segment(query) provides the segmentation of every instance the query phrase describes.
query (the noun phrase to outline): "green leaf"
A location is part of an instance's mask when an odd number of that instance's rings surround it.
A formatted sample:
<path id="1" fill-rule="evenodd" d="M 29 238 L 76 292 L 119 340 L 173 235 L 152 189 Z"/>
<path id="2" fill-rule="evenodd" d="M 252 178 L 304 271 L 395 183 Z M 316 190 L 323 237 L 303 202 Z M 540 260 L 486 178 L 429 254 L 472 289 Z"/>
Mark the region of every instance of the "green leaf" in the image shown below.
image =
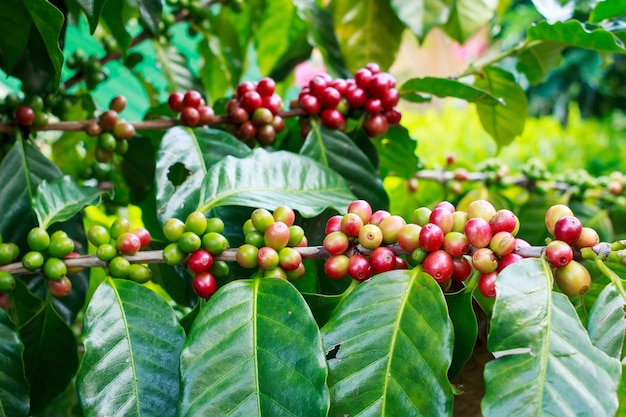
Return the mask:
<path id="1" fill-rule="evenodd" d="M 163 2 L 160 0 L 139 0 L 139 12 L 142 19 L 144 23 L 147 27 L 150 32 L 154 35 L 159 35 L 159 23 L 161 19 L 161 15 L 163 7 Z"/>
<path id="2" fill-rule="evenodd" d="M 319 327 L 325 325 L 338 305 L 344 298 L 343 294 L 334 295 L 303 293 L 302 294 L 313 314 Z"/>
<path id="3" fill-rule="evenodd" d="M 447 21 L 442 27 L 446 34 L 460 43 L 463 43 L 471 37 L 478 30 L 489 22 L 493 16 L 498 4 L 498 1 L 486 0 L 453 0 L 452 9 Z"/>
<path id="4" fill-rule="evenodd" d="M 92 35 L 95 31 L 99 21 L 102 11 L 107 0 L 76 0 L 85 14 L 89 23 L 90 32 Z"/>
<path id="5" fill-rule="evenodd" d="M 220 161 L 228 155 L 245 156 L 250 152 L 249 148 L 229 134 L 219 130 L 193 130 L 180 127 L 169 129 L 163 137 L 157 152 L 155 177 L 157 209 L 158 215 L 162 222 L 172 217 L 184 218 L 197 207 L 200 193 L 200 186 L 209 168 Z"/>
<path id="6" fill-rule="evenodd" d="M 345 63 L 340 51 L 338 41 L 335 34 L 332 17 L 325 9 L 320 8 L 314 0 L 293 0 L 294 5 L 298 9 L 301 19 L 305 21 L 307 26 L 309 42 L 311 45 L 316 47 L 322 52 L 325 62 L 331 71 L 341 76 L 347 77 L 349 74 L 345 67 Z"/>
<path id="7" fill-rule="evenodd" d="M 417 145 L 417 141 L 409 135 L 408 130 L 401 125 L 390 127 L 384 138 L 372 139 L 372 142 L 376 148 L 379 158 L 379 170 L 382 178 L 389 176 L 395 176 L 403 178 L 411 178 L 416 172 L 418 168 L 419 160 L 415 153 Z"/>
<path id="8" fill-rule="evenodd" d="M 571 20 L 564 22 L 556 22 L 551 24 L 546 21 L 542 21 L 534 24 L 527 29 L 527 38 L 529 41 L 536 40 L 558 42 L 565 45 L 603 52 L 616 53 L 626 53 L 626 48 L 622 40 L 609 31 L 596 26 L 588 25 L 576 20 Z"/>
<path id="9" fill-rule="evenodd" d="M 418 78 L 408 79 L 400 88 L 400 95 L 419 93 L 426 93 L 435 95 L 439 97 L 456 97 L 470 102 L 474 102 L 492 106 L 498 104 L 499 100 L 488 92 L 462 82 L 446 78 L 430 77 Z"/>
<path id="10" fill-rule="evenodd" d="M 367 156 L 346 134 L 338 130 L 326 128 L 316 123 L 312 123 L 311 129 L 299 153 L 311 158 L 340 174 L 346 181 L 356 197 L 368 201 L 374 210 L 379 209 L 387 209 L 389 205 L 389 200 L 374 166 L 370 162 Z"/>
<path id="11" fill-rule="evenodd" d="M 300 17 L 297 9 L 291 0 L 275 0 L 267 2 L 262 14 L 259 25 L 255 34 L 256 51 L 259 68 L 263 74 L 270 74 L 284 61 L 284 57 L 289 55 L 295 52 L 295 46 L 306 32 L 306 25 Z M 307 49 L 310 54 L 310 46 Z"/>
<path id="12" fill-rule="evenodd" d="M 476 79 L 473 85 L 488 92 L 502 102 L 496 106 L 486 105 L 481 102 L 476 103 L 477 112 L 483 128 L 489 133 L 500 148 L 509 144 L 519 135 L 523 132 L 527 113 L 528 104 L 526 95 L 520 85 L 515 82 L 512 74 L 497 67 L 486 67 Z"/>
<path id="13" fill-rule="evenodd" d="M 626 318 L 624 310 L 625 301 L 613 283 L 606 286 L 597 299 L 590 311 L 587 324 L 589 335 L 594 346 L 603 351 L 613 358 L 620 359 L 623 347 L 626 330 Z"/>
<path id="14" fill-rule="evenodd" d="M 171 307 L 153 291 L 144 286 L 128 280 L 108 279 L 98 287 L 86 311 L 83 330 L 85 351 L 77 377 L 77 389 L 85 416 L 105 416 L 122 415 L 166 417 L 176 415 L 176 406 L 179 390 L 179 355 L 184 342 L 184 333 Z"/>
<path id="15" fill-rule="evenodd" d="M 496 284 L 497 294 L 493 310 L 488 339 L 488 348 L 497 358 L 487 364 L 485 369 L 486 393 L 481 403 L 484 416 L 501 415 L 515 416 L 522 415 L 613 415 L 617 408 L 617 389 L 621 372 L 620 362 L 593 346 L 572 305 L 565 295 L 552 291 L 552 275 L 546 260 L 528 258 L 509 266 L 499 274 Z"/>
<path id="16" fill-rule="evenodd" d="M 561 53 L 565 46 L 559 42 L 540 41 L 538 42 L 532 42 L 522 49 L 517 58 L 517 69 L 521 72 L 525 74 L 529 82 L 533 85 L 540 83 L 551 70 L 559 65 L 561 61 Z"/>
<path id="17" fill-rule="evenodd" d="M 229 415 L 278 417 L 283 416 L 327 416 L 329 396 L 326 384 L 327 370 L 320 334 L 312 315 L 300 293 L 289 282 L 279 279 L 265 278 L 261 279 L 234 281 L 221 288 L 206 304 L 195 319 L 181 356 L 181 392 L 178 416 L 222 416 Z"/>
<path id="18" fill-rule="evenodd" d="M 16 286 L 9 296 L 10 302 L 10 313 L 12 320 L 18 328 L 25 325 L 43 309 L 44 300 L 32 293 L 29 289 L 24 280 L 20 279 L 16 279 Z"/>
<path id="19" fill-rule="evenodd" d="M 100 204 L 102 197 L 102 192 L 96 188 L 77 185 L 69 176 L 64 176 L 53 180 L 49 182 L 44 179 L 39 185 L 37 194 L 34 199 L 33 204 L 33 208 L 35 212 L 40 226 L 47 229 L 52 224 L 56 222 L 63 222 L 70 219 L 88 205 L 92 205 L 96 206 Z"/>
<path id="20" fill-rule="evenodd" d="M 444 24 L 447 20 L 451 11 L 452 0 L 438 0 L 416 1 L 391 0 L 391 5 L 399 19 L 422 41 L 427 33 L 434 27 Z"/>
<path id="21" fill-rule="evenodd" d="M 38 186 L 44 180 L 51 180 L 61 175 L 59 169 L 36 149 L 24 141 L 18 140 L 0 164 L 0 188 L 4 194 L 0 202 L 0 211 L 2 215 L 0 219 L 0 234 L 5 240 L 20 244 L 25 242 L 25 238 L 29 230 L 36 225 L 36 217 L 32 208 L 32 202 Z"/>
<path id="22" fill-rule="evenodd" d="M 74 335 L 72 331 L 55 310 L 49 297 L 40 310 L 30 321 L 20 328 L 20 336 L 24 344 L 23 358 L 26 376 L 30 385 L 31 406 L 30 413 L 37 413 L 43 409 L 59 394 L 63 392 L 74 376 L 78 366 L 78 359 L 77 348 Z"/>
<path id="23" fill-rule="evenodd" d="M 127 30 L 125 26 L 126 22 L 125 14 L 125 10 L 127 7 L 125 0 L 105 0 L 105 6 L 101 12 L 100 24 L 101 23 L 107 28 L 109 33 L 114 37 L 121 50 L 125 54 L 130 46 L 132 40 L 132 36 Z"/>
<path id="24" fill-rule="evenodd" d="M 171 91 L 187 91 L 196 88 L 194 77 L 190 70 L 185 56 L 181 54 L 179 50 L 172 45 L 168 44 L 164 44 L 155 39 L 151 42 L 155 49 L 157 61 L 161 71 Z"/>
<path id="25" fill-rule="evenodd" d="M 609 19 L 617 17 L 622 17 L 626 16 L 626 5 L 623 1 L 619 0 L 604 0 L 606 1 L 601 1 L 596 4 L 589 17 L 589 22 L 599 22 L 605 19 Z"/>
<path id="26" fill-rule="evenodd" d="M 18 331 L 5 311 L 0 308 L 0 340 L 2 340 L 2 355 L 0 355 L 0 416 L 27 417 L 29 409 L 29 387 L 24 372 L 22 357 L 24 347 L 19 337 Z"/>
<path id="27" fill-rule="evenodd" d="M 416 416 L 429 415 L 436 416 L 451 415 L 453 394 L 447 375 L 452 355 L 452 328 L 441 289 L 431 277 L 415 269 L 394 271 L 375 276 L 357 287 L 341 304 L 322 330 L 324 348 L 333 357 L 328 360 L 329 374 L 328 382 L 331 390 L 331 408 L 329 416 L 361 415 L 376 416 Z"/>
<path id="28" fill-rule="evenodd" d="M 332 9 L 335 31 L 343 57 L 351 57 L 346 63 L 349 70 L 353 73 L 360 68 L 371 62 L 376 62 L 384 69 L 389 68 L 393 62 L 400 45 L 402 33 L 405 27 L 395 14 L 387 0 L 355 0 L 334 2 Z"/>
<path id="29" fill-rule="evenodd" d="M 355 199 L 344 179 L 337 173 L 308 157 L 285 151 L 268 152 L 261 148 L 255 148 L 249 156 L 242 158 L 227 156 L 208 170 L 200 189 L 200 202 L 197 209 L 204 212 L 212 208 L 227 205 L 238 205 L 250 207 L 261 207 L 271 210 L 281 205 L 288 205 L 305 217 L 313 217 L 329 207 L 342 211 L 346 210 L 349 203 Z"/>
<path id="30" fill-rule="evenodd" d="M 27 45 L 30 29 L 33 22 L 24 4 L 23 0 L 7 0 L 0 9 L 0 68 L 8 74 L 12 73 L 14 68 Z"/>
<path id="31" fill-rule="evenodd" d="M 450 317 L 454 328 L 454 350 L 452 362 L 448 374 L 450 379 L 456 377 L 461 371 L 466 362 L 470 359 L 473 353 L 478 333 L 478 325 L 476 316 L 473 307 L 473 292 L 464 289 L 455 293 L 445 295 Z"/>

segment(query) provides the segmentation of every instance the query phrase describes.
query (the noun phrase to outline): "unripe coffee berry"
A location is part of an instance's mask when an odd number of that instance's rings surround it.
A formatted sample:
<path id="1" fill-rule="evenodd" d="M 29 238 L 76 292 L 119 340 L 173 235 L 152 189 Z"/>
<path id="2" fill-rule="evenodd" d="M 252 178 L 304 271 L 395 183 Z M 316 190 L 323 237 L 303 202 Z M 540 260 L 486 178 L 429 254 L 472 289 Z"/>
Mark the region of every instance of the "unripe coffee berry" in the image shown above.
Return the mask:
<path id="1" fill-rule="evenodd" d="M 53 280 L 58 280 L 67 274 L 67 268 L 65 264 L 61 259 L 52 257 L 46 260 L 44 264 L 43 269 L 44 274 L 48 279 Z"/>
<path id="2" fill-rule="evenodd" d="M 29 231 L 27 237 L 27 241 L 28 245 L 32 250 L 41 252 L 46 250 L 50 244 L 50 237 L 47 231 L 40 227 L 35 227 Z"/>

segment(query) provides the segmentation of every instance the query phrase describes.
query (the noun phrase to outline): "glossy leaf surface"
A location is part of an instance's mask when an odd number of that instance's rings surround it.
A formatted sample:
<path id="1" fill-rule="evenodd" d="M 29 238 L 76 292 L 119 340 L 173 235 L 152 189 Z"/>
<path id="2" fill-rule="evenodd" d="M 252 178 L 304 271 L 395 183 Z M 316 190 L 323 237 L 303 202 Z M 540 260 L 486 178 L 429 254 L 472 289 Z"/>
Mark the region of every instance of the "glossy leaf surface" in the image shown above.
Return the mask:
<path id="1" fill-rule="evenodd" d="M 0 308 L 0 339 L 2 343 L 0 350 L 1 353 L 0 358 L 0 416 L 7 416 L 24 417 L 28 415 L 29 405 L 29 388 L 28 383 L 25 377 L 22 358 L 24 347 L 20 339 L 18 331 L 5 311 Z"/>
<path id="2" fill-rule="evenodd" d="M 610 284 L 605 287 L 598 297 L 589 313 L 587 327 L 592 343 L 610 356 L 620 360 L 623 347 L 626 330 L 626 319 L 624 311 L 625 300 L 613 284 Z"/>
<path id="3" fill-rule="evenodd" d="M 287 281 L 271 278 L 233 281 L 220 289 L 206 304 L 195 319 L 181 356 L 182 388 L 178 412 L 178 416 L 217 416 L 226 415 L 251 417 L 260 416 L 274 417 L 287 416 L 326 416 L 329 399 L 326 383 L 327 369 L 319 331 L 311 313 L 299 292 Z"/>

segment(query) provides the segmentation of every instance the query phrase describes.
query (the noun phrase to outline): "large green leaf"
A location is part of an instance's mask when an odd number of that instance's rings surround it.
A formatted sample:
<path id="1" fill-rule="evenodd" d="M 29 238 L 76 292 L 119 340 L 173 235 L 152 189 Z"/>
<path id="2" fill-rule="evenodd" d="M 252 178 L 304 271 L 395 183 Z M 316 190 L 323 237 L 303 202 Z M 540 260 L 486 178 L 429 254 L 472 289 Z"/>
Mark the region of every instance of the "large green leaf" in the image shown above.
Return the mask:
<path id="1" fill-rule="evenodd" d="M 345 179 L 355 196 L 369 202 L 374 209 L 387 209 L 389 205 L 389 200 L 376 169 L 362 150 L 344 133 L 335 129 L 328 129 L 316 123 L 312 123 L 312 127 L 300 151 L 301 155 L 308 156 L 338 173 Z"/>
<path id="2" fill-rule="evenodd" d="M 0 219 L 0 233 L 4 240 L 18 243 L 25 243 L 25 238 L 29 230 L 36 225 L 36 218 L 32 208 L 32 202 L 38 186 L 44 180 L 51 180 L 58 177 L 62 174 L 57 167 L 36 149 L 24 141 L 18 140 L 0 164 L 0 188 L 4 194 L 0 200 L 0 211 L 2 215 Z"/>
<path id="3" fill-rule="evenodd" d="M 132 40 L 131 34 L 127 30 L 126 25 L 127 16 L 126 9 L 128 8 L 126 0 L 106 0 L 104 7 L 101 13 L 100 23 L 107 28 L 109 33 L 113 36 L 122 51 L 125 53 L 129 47 Z"/>
<path id="4" fill-rule="evenodd" d="M 78 366 L 78 359 L 77 348 L 74 335 L 72 331 L 59 315 L 48 297 L 42 307 L 32 319 L 20 328 L 20 336 L 24 344 L 23 358 L 26 376 L 30 385 L 31 407 L 31 412 L 36 413 L 44 408 L 59 394 L 63 392 L 74 376 Z"/>
<path id="5" fill-rule="evenodd" d="M 330 416 L 360 415 L 375 416 L 436 416 L 451 415 L 453 393 L 446 374 L 452 358 L 453 340 L 452 328 L 441 289 L 431 277 L 415 269 L 394 271 L 375 276 L 357 287 L 341 304 L 322 330 L 324 347 L 332 357 L 328 361 L 331 396 Z"/>
<path id="6" fill-rule="evenodd" d="M 597 299 L 590 311 L 587 324 L 587 328 L 592 342 L 595 346 L 614 358 L 620 359 L 623 347 L 626 330 L 626 319 L 624 310 L 625 300 L 616 288 L 614 283 L 606 286 Z"/>
<path id="7" fill-rule="evenodd" d="M 410 178 L 415 174 L 418 169 L 419 159 L 415 153 L 417 145 L 417 141 L 409 135 L 408 130 L 401 125 L 390 127 L 384 138 L 371 139 L 376 148 L 379 159 L 379 170 L 382 178 L 389 176 L 395 176 L 403 178 Z"/>
<path id="8" fill-rule="evenodd" d="M 163 138 L 157 151 L 155 180 L 157 208 L 158 216 L 163 222 L 172 217 L 184 218 L 197 207 L 200 191 L 200 186 L 209 168 L 227 155 L 244 156 L 250 152 L 249 148 L 230 135 L 220 130 L 193 130 L 180 127 L 176 127 L 167 131 Z"/>
<path id="9" fill-rule="evenodd" d="M 318 48 L 322 53 L 331 72 L 343 76 L 348 76 L 344 61 L 340 51 L 338 41 L 336 37 L 332 18 L 326 9 L 322 9 L 314 0 L 293 0 L 294 5 L 298 10 L 302 19 L 307 23 L 308 36 L 310 44 Z"/>
<path id="10" fill-rule="evenodd" d="M 7 0 L 0 9 L 0 68 L 8 74 L 11 74 L 15 66 L 27 45 L 29 32 L 32 24 L 32 20 L 24 4 L 23 0 Z"/>
<path id="11" fill-rule="evenodd" d="M 13 322 L 19 328 L 24 326 L 43 309 L 44 300 L 31 292 L 23 279 L 17 279 L 15 288 L 10 294 L 10 309 L 9 311 Z"/>
<path id="12" fill-rule="evenodd" d="M 139 0 L 139 12 L 142 19 L 145 25 L 153 35 L 159 35 L 159 24 L 161 20 L 161 13 L 163 8 L 163 4 L 162 0 Z"/>
<path id="13" fill-rule="evenodd" d="M 454 350 L 452 362 L 448 373 L 450 379 L 456 377 L 461 371 L 466 362 L 470 359 L 474 350 L 478 333 L 478 322 L 473 307 L 473 291 L 467 287 L 455 293 L 446 294 L 446 299 L 448 306 L 449 313 L 454 329 Z"/>
<path id="14" fill-rule="evenodd" d="M 344 179 L 337 173 L 308 157 L 285 151 L 269 152 L 257 147 L 249 156 L 242 158 L 226 157 L 209 168 L 200 189 L 200 202 L 197 210 L 206 211 L 217 206 L 236 205 L 273 209 L 281 205 L 288 205 L 307 218 L 320 213 L 330 206 L 340 211 L 346 210 L 349 203 L 355 199 Z"/>
<path id="15" fill-rule="evenodd" d="M 435 0 L 415 1 L 391 0 L 391 5 L 399 19 L 422 41 L 427 33 L 435 26 L 441 25 L 447 21 L 451 10 L 452 0 Z"/>
<path id="16" fill-rule="evenodd" d="M 473 35 L 477 30 L 486 25 L 493 16 L 498 4 L 498 1 L 486 0 L 453 0 L 452 9 L 447 22 L 442 27 L 449 36 L 462 44 Z"/>
<path id="17" fill-rule="evenodd" d="M 184 341 L 184 333 L 171 307 L 153 291 L 144 286 L 128 280 L 108 279 L 98 287 L 86 311 L 84 325 L 85 352 L 77 377 L 77 389 L 85 416 L 175 416 L 179 391 L 179 357 Z"/>
<path id="18" fill-rule="evenodd" d="M 571 20 L 564 22 L 556 22 L 551 24 L 546 21 L 539 22 L 529 27 L 527 31 L 527 36 L 528 40 L 538 40 L 556 42 L 566 45 L 604 52 L 615 53 L 626 53 L 626 48 L 623 42 L 616 35 L 609 31 L 596 26 L 587 25 L 577 20 Z"/>
<path id="19" fill-rule="evenodd" d="M 291 416 L 327 416 L 329 396 L 326 384 L 327 370 L 320 334 L 312 315 L 300 293 L 289 282 L 279 279 L 266 278 L 234 281 L 221 288 L 206 304 L 195 319 L 181 356 L 181 393 L 178 416 L 266 416 L 270 417 Z"/>
<path id="20" fill-rule="evenodd" d="M 334 1 L 332 9 L 335 31 L 343 57 L 351 57 L 346 63 L 349 70 L 353 72 L 363 67 L 370 62 L 376 62 L 384 69 L 389 68 L 394 61 L 396 53 L 399 48 L 404 25 L 398 18 L 392 9 L 388 0 L 355 0 L 351 1 Z"/>
<path id="21" fill-rule="evenodd" d="M 525 74 L 529 82 L 533 85 L 540 83 L 549 72 L 560 64 L 561 60 L 561 53 L 565 46 L 559 42 L 542 41 L 537 42 L 531 42 L 524 47 L 517 56 L 517 69 Z"/>
<path id="22" fill-rule="evenodd" d="M 620 0 L 607 0 L 603 1 L 597 2 L 589 18 L 589 22 L 598 22 L 603 20 L 612 18 L 617 17 L 622 17 L 626 16 L 626 3 Z"/>
<path id="23" fill-rule="evenodd" d="M 487 67 L 476 77 L 474 85 L 488 92 L 502 102 L 494 106 L 477 102 L 476 107 L 480 121 L 484 129 L 492 136 L 499 148 L 510 144 L 516 136 L 520 135 L 523 131 L 527 114 L 528 103 L 526 95 L 520 85 L 516 83 L 512 74 L 498 67 Z"/>
<path id="24" fill-rule="evenodd" d="M 22 357 L 24 347 L 19 337 L 18 331 L 5 311 L 0 308 L 0 339 L 2 343 L 0 350 L 2 353 L 0 356 L 0 416 L 27 417 L 29 408 L 29 387 L 24 372 Z"/>
<path id="25" fill-rule="evenodd" d="M 95 31 L 99 21 L 102 11 L 107 0 L 76 0 L 85 14 L 89 23 L 90 31 L 93 34 Z"/>
<path id="26" fill-rule="evenodd" d="M 49 182 L 44 179 L 39 185 L 38 190 L 33 202 L 33 208 L 35 212 L 40 226 L 44 228 L 48 228 L 52 224 L 56 222 L 63 222 L 69 220 L 82 210 L 85 206 L 92 205 L 97 206 L 101 203 L 102 192 L 96 188 L 83 186 L 79 186 L 68 176 L 64 176 L 53 180 Z"/>
<path id="27" fill-rule="evenodd" d="M 400 88 L 400 94 L 403 95 L 419 93 L 426 93 L 435 95 L 439 97 L 456 97 L 471 102 L 481 103 L 487 105 L 493 106 L 499 103 L 499 100 L 487 91 L 483 90 L 462 82 L 446 78 L 430 77 L 418 78 L 408 79 Z"/>
<path id="28" fill-rule="evenodd" d="M 546 260 L 528 258 L 509 266 L 499 274 L 496 284 L 497 294 L 493 310 L 488 339 L 488 348 L 496 356 L 495 360 L 488 363 L 485 369 L 486 393 L 482 403 L 482 411 L 485 416 L 501 416 L 551 415 L 556 416 L 577 415 L 612 416 L 617 408 L 617 389 L 621 372 L 620 362 L 592 345 L 588 334 L 582 326 L 572 305 L 564 294 L 552 292 L 552 275 Z"/>

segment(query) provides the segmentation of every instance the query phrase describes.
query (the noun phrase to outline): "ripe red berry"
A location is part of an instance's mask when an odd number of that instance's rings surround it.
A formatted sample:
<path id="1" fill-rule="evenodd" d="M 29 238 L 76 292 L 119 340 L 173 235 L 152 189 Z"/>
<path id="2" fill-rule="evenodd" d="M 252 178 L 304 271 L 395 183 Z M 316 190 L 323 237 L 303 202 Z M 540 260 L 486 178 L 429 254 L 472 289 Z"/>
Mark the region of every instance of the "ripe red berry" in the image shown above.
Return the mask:
<path id="1" fill-rule="evenodd" d="M 319 97 L 320 103 L 323 108 L 336 108 L 339 103 L 341 99 L 341 94 L 334 87 L 328 86 L 322 92 Z"/>
<path id="2" fill-rule="evenodd" d="M 496 213 L 489 222 L 492 230 L 493 234 L 503 231 L 512 233 L 514 236 L 519 228 L 519 221 L 516 215 L 512 211 L 505 209 L 500 209 Z"/>
<path id="3" fill-rule="evenodd" d="M 565 216 L 574 216 L 573 212 L 568 206 L 561 204 L 551 206 L 546 212 L 545 217 L 545 224 L 547 229 L 550 234 L 554 235 L 554 229 L 557 221 L 561 218 Z"/>
<path id="4" fill-rule="evenodd" d="M 113 110 L 117 112 L 122 112 L 125 108 L 127 104 L 127 100 L 125 96 L 123 95 L 119 95 L 112 98 L 109 105 L 109 109 Z"/>
<path id="5" fill-rule="evenodd" d="M 447 208 L 443 206 L 433 208 L 429 218 L 429 223 L 435 224 L 441 228 L 444 234 L 446 234 L 452 230 L 454 223 L 452 212 Z"/>
<path id="6" fill-rule="evenodd" d="M 271 111 L 271 113 L 275 116 L 280 112 L 282 105 L 282 101 L 280 97 L 276 94 L 269 95 L 271 96 L 262 97 L 262 107 L 266 108 Z"/>
<path id="7" fill-rule="evenodd" d="M 371 114 L 366 117 L 363 127 L 365 131 L 368 136 L 374 138 L 382 135 L 387 132 L 388 128 L 388 122 L 386 118 L 383 114 L 377 114 L 371 115 Z"/>
<path id="8" fill-rule="evenodd" d="M 246 81 L 239 83 L 236 90 L 236 94 L 239 98 L 243 97 L 246 92 L 252 91 L 256 91 L 256 85 L 254 82 L 250 81 Z"/>
<path id="9" fill-rule="evenodd" d="M 372 78 L 372 73 L 369 69 L 365 68 L 364 68 L 357 70 L 354 75 L 354 79 L 356 83 L 357 86 L 363 89 L 367 89 Z"/>
<path id="10" fill-rule="evenodd" d="M 331 129 L 338 129 L 342 127 L 345 123 L 345 119 L 342 113 L 335 109 L 326 109 L 322 111 L 320 118 L 321 118 L 321 123 L 325 126 Z"/>
<path id="11" fill-rule="evenodd" d="M 517 254 L 513 253 L 511 253 L 500 258 L 496 271 L 499 272 L 501 271 L 508 266 L 519 261 L 523 259 L 523 257 Z"/>
<path id="12" fill-rule="evenodd" d="M 201 272 L 194 275 L 192 279 L 192 286 L 197 295 L 202 298 L 207 299 L 211 297 L 217 290 L 217 283 L 215 277 L 209 272 Z"/>
<path id="13" fill-rule="evenodd" d="M 329 218 L 326 223 L 325 228 L 325 235 L 327 235 L 331 233 L 331 232 L 338 231 L 341 229 L 341 222 L 344 216 L 340 215 L 334 215 Z"/>
<path id="14" fill-rule="evenodd" d="M 391 85 L 390 84 L 389 75 L 385 73 L 380 73 L 372 76 L 367 88 L 368 92 L 373 96 L 379 98 L 383 98 L 389 89 Z"/>
<path id="15" fill-rule="evenodd" d="M 213 264 L 213 258 L 211 254 L 207 251 L 203 249 L 199 249 L 191 254 L 187 262 L 187 266 L 192 272 L 196 273 L 209 271 Z"/>
<path id="16" fill-rule="evenodd" d="M 358 281 L 364 281 L 368 279 L 371 275 L 372 270 L 368 258 L 361 254 L 355 254 L 349 258 L 348 267 L 348 275 L 352 278 Z"/>
<path id="17" fill-rule="evenodd" d="M 452 214 L 454 214 L 456 211 L 456 207 L 451 202 L 447 201 L 444 200 L 436 204 L 433 210 L 436 209 L 443 208 L 447 210 Z"/>
<path id="18" fill-rule="evenodd" d="M 561 240 L 569 244 L 572 244 L 578 240 L 581 234 L 582 230 L 582 224 L 579 219 L 574 216 L 563 216 L 555 223 L 554 232 L 554 236 L 557 240 Z"/>
<path id="19" fill-rule="evenodd" d="M 256 91 L 263 97 L 268 97 L 274 94 L 276 86 L 275 81 L 269 77 L 265 77 L 260 80 L 256 86 Z"/>
<path id="20" fill-rule="evenodd" d="M 247 91 L 243 96 L 239 98 L 240 103 L 240 107 L 247 111 L 250 115 L 258 108 L 262 106 L 262 100 L 261 96 L 258 92 L 254 91 Z"/>
<path id="21" fill-rule="evenodd" d="M 198 124 L 200 119 L 200 115 L 197 109 L 193 107 L 184 107 L 181 113 L 180 117 L 181 121 L 184 126 L 193 127 Z"/>
<path id="22" fill-rule="evenodd" d="M 439 283 L 443 283 L 451 277 L 454 269 L 453 259 L 449 254 L 442 250 L 436 250 L 436 251 L 429 253 L 424 260 L 422 264 L 422 270 L 430 275 Z"/>
<path id="23" fill-rule="evenodd" d="M 394 88 L 390 88 L 385 92 L 381 98 L 381 102 L 382 106 L 385 111 L 391 110 L 398 104 L 400 96 L 398 90 Z"/>
<path id="24" fill-rule="evenodd" d="M 570 245 L 562 241 L 558 240 L 554 240 L 547 245 L 545 250 L 546 258 L 551 265 L 555 267 L 564 267 L 572 261 L 573 257 L 573 251 Z"/>
<path id="25" fill-rule="evenodd" d="M 497 273 L 498 272 L 494 271 L 489 273 L 484 273 L 479 276 L 478 283 L 478 289 L 482 295 L 488 298 L 494 298 L 496 295 L 496 290 L 495 285 L 496 283 Z"/>
<path id="26" fill-rule="evenodd" d="M 375 97 L 371 97 L 365 100 L 364 108 L 365 112 L 370 113 L 368 114 L 374 115 L 380 113 L 382 109 L 382 103 L 380 99 Z"/>
<path id="27" fill-rule="evenodd" d="M 264 233 L 264 240 L 266 245 L 271 247 L 278 251 L 283 248 L 286 247 L 290 237 L 289 226 L 282 222 L 274 222 L 268 226 Z"/>
<path id="28" fill-rule="evenodd" d="M 358 214 L 354 213 L 347 213 L 342 217 L 341 224 L 341 231 L 349 237 L 355 237 L 359 235 L 359 230 L 363 227 L 364 223 L 362 219 Z"/>
<path id="29" fill-rule="evenodd" d="M 31 126 L 35 118 L 35 113 L 31 107 L 24 105 L 20 105 L 15 111 L 15 119 L 18 124 L 22 126 Z"/>
<path id="30" fill-rule="evenodd" d="M 112 131 L 119 120 L 119 116 L 117 112 L 113 110 L 108 110 L 104 112 L 99 116 L 99 124 L 102 130 L 108 131 Z"/>
<path id="31" fill-rule="evenodd" d="M 48 288 L 53 296 L 61 298 L 66 296 L 70 293 L 72 288 L 72 284 L 70 280 L 67 276 L 63 276 L 57 280 L 48 280 Z"/>
<path id="32" fill-rule="evenodd" d="M 388 122 L 388 124 L 392 126 L 397 125 L 400 123 L 402 114 L 401 113 L 398 109 L 394 107 L 393 109 L 387 110 L 383 113 Z"/>
<path id="33" fill-rule="evenodd" d="M 348 266 L 350 258 L 348 256 L 340 254 L 332 256 L 327 259 L 324 264 L 324 271 L 327 276 L 331 279 L 337 280 L 346 277 L 348 274 Z"/>
<path id="34" fill-rule="evenodd" d="M 384 210 L 381 209 L 374 212 L 371 217 L 369 221 L 371 224 L 378 225 L 386 218 L 391 216 L 391 215 L 388 211 Z"/>
<path id="35" fill-rule="evenodd" d="M 204 105 L 200 105 L 197 110 L 199 114 L 199 124 L 202 125 L 208 125 L 212 124 L 215 120 L 215 113 L 213 108 L 209 106 Z"/>
<path id="36" fill-rule="evenodd" d="M 184 94 L 183 101 L 184 107 L 191 107 L 196 109 L 201 106 L 200 105 L 204 104 L 204 100 L 199 92 L 195 90 L 189 90 Z"/>
<path id="37" fill-rule="evenodd" d="M 419 246 L 428 252 L 433 252 L 441 248 L 444 242 L 444 234 L 440 227 L 432 223 L 428 223 L 421 228 L 419 239 Z"/>
<path id="38" fill-rule="evenodd" d="M 362 89 L 358 87 L 347 91 L 345 97 L 347 102 L 351 108 L 360 108 L 364 106 L 367 98 L 366 92 Z"/>
<path id="39" fill-rule="evenodd" d="M 462 257 L 453 258 L 453 272 L 451 278 L 455 281 L 463 281 L 467 279 L 471 274 L 473 270 L 472 265 L 466 257 L 462 256 Z"/>
<path id="40" fill-rule="evenodd" d="M 173 92 L 175 93 L 171 93 L 168 99 L 168 106 L 171 111 L 175 113 L 179 113 L 183 110 L 184 106 L 183 99 L 184 101 L 184 96 L 182 93 L 178 92 Z"/>
<path id="41" fill-rule="evenodd" d="M 131 233 L 132 233 L 138 236 L 140 240 L 141 248 L 145 248 L 150 245 L 151 240 L 151 236 L 150 233 L 147 229 L 142 227 L 143 228 L 137 228 L 132 230 Z"/>
<path id="42" fill-rule="evenodd" d="M 122 254 L 127 255 L 133 255 L 140 250 L 141 246 L 141 242 L 139 237 L 135 234 L 128 232 L 123 232 L 116 240 L 116 247 Z"/>
<path id="43" fill-rule="evenodd" d="M 389 271 L 394 269 L 396 265 L 396 256 L 392 250 L 384 246 L 380 246 L 382 247 L 378 247 L 372 251 L 369 257 L 369 261 L 373 272 L 377 274 Z"/>
<path id="44" fill-rule="evenodd" d="M 460 257 L 468 252 L 470 246 L 466 236 L 462 233 L 452 231 L 445 234 L 444 237 L 443 250 L 445 251 L 453 257 Z"/>
<path id="45" fill-rule="evenodd" d="M 480 217 L 476 217 L 474 218 L 470 218 L 465 225 L 464 232 L 470 244 L 471 245 L 477 248 L 483 248 L 489 245 L 492 237 L 491 227 L 487 221 Z"/>
<path id="46" fill-rule="evenodd" d="M 311 94 L 318 97 L 322 94 L 323 90 L 327 87 L 329 82 L 327 78 L 323 74 L 318 74 L 313 77 L 309 82 L 309 86 Z"/>
<path id="47" fill-rule="evenodd" d="M 300 98 L 299 103 L 300 108 L 308 115 L 318 115 L 321 111 L 321 105 L 317 97 L 310 94 L 307 94 Z"/>
<path id="48" fill-rule="evenodd" d="M 258 249 L 257 256 L 257 263 L 259 268 L 266 269 L 271 269 L 276 268 L 279 264 L 280 258 L 277 250 L 268 246 L 264 246 Z"/>
<path id="49" fill-rule="evenodd" d="M 362 200 L 354 200 L 348 205 L 347 212 L 350 213 L 354 213 L 358 215 L 362 219 L 364 224 L 369 222 L 372 216 L 372 210 L 371 206 L 368 201 Z"/>

